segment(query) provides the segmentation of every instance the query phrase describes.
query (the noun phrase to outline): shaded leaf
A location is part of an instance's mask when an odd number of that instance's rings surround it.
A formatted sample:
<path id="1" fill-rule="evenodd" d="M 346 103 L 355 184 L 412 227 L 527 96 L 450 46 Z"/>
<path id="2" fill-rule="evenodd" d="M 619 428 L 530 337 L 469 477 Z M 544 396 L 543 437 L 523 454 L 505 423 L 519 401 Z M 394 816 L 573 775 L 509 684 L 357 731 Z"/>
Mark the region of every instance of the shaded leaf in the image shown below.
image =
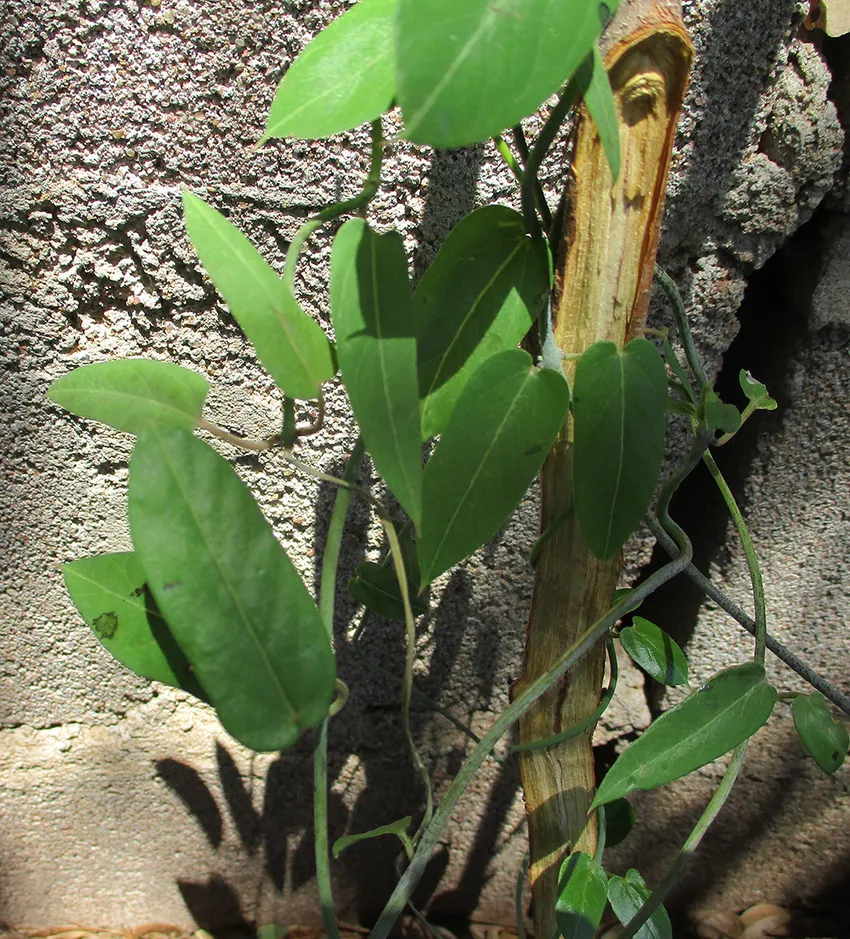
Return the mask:
<path id="1" fill-rule="evenodd" d="M 688 662 L 679 645 L 665 632 L 655 624 L 644 618 L 635 616 L 631 625 L 621 630 L 619 637 L 624 649 L 635 662 L 656 681 L 673 686 L 688 683 Z"/>
<path id="2" fill-rule="evenodd" d="M 734 405 L 724 403 L 714 391 L 709 390 L 703 396 L 700 406 L 707 429 L 710 433 L 718 430 L 724 433 L 733 434 L 741 427 L 741 414 Z"/>
<path id="3" fill-rule="evenodd" d="M 440 441 L 425 469 L 423 488 L 423 518 L 419 552 L 423 588 L 436 577 L 488 541 L 514 511 L 539 470 L 561 427 L 569 404 L 569 389 L 564 377 L 552 370 L 534 368 L 529 355 L 519 349 L 502 352 L 489 359 L 474 373 L 460 395 Z"/>
<path id="4" fill-rule="evenodd" d="M 593 68 L 590 81 L 584 96 L 584 101 L 597 130 L 611 170 L 612 184 L 618 179 L 620 168 L 620 148 L 618 115 L 608 75 L 599 46 L 595 44 L 593 48 Z"/>
<path id="5" fill-rule="evenodd" d="M 814 692 L 808 695 L 799 695 L 792 700 L 792 712 L 796 728 L 805 747 L 820 768 L 827 774 L 832 774 L 842 765 L 847 754 L 850 741 L 846 727 L 832 715 L 821 692 Z"/>
<path id="6" fill-rule="evenodd" d="M 199 439 L 183 431 L 165 431 L 140 435 L 130 462 L 129 520 L 136 553 L 154 598 L 226 730 L 244 745 L 260 751 L 278 750 L 291 745 L 302 731 L 325 718 L 333 693 L 336 670 L 328 636 L 315 604 L 248 490 L 229 463 Z"/>
<path id="7" fill-rule="evenodd" d="M 123 665 L 142 677 L 182 689 L 206 701 L 206 697 L 193 673 L 188 661 L 163 620 L 147 585 L 143 571 L 132 551 L 79 559 L 64 565 L 63 572 L 66 586 L 78 610 L 104 647 Z"/>
<path id="8" fill-rule="evenodd" d="M 723 755 L 754 734 L 769 718 L 777 699 L 777 692 L 765 679 L 764 668 L 755 662 L 723 670 L 679 704 L 656 719 L 644 733 L 620 755 L 601 782 L 593 802 L 593 807 L 609 802 L 632 791 L 651 789 L 679 778 Z"/>
<path id="9" fill-rule="evenodd" d="M 398 0 L 396 27 L 397 90 L 404 117 L 406 136 L 412 141 L 439 147 L 458 147 L 486 140 L 531 114 L 570 78 L 590 51 L 615 3 L 601 4 L 586 0 L 501 0 L 498 4 L 485 0 Z"/>
<path id="10" fill-rule="evenodd" d="M 563 939 L 593 939 L 599 926 L 607 900 L 607 874 L 590 856 L 583 852 L 575 852 L 564 861 L 559 872 L 558 893 L 555 909 L 555 917 L 559 932 Z"/>
<path id="11" fill-rule="evenodd" d="M 244 235 L 220 213 L 187 191 L 183 196 L 185 221 L 188 234 L 205 269 L 243 331 L 254 347 L 261 362 L 283 392 L 291 397 L 308 399 L 316 397 L 321 383 L 332 378 L 335 372 L 330 345 L 321 327 L 304 312 L 289 289 Z"/>
<path id="12" fill-rule="evenodd" d="M 608 899 L 615 914 L 624 926 L 634 917 L 652 894 L 639 872 L 634 869 L 629 869 L 624 877 L 612 876 L 608 882 Z M 660 905 L 635 935 L 635 939 L 672 939 L 672 928 L 669 916 L 664 907 Z"/>
<path id="13" fill-rule="evenodd" d="M 353 219 L 343 224 L 334 241 L 331 266 L 331 312 L 337 340 L 337 354 L 345 385 L 366 446 L 378 472 L 415 524 L 420 525 L 422 500 L 422 463 L 416 341 L 413 330 L 412 299 L 402 238 L 396 231 L 381 236 L 371 231 L 362 219 Z"/>
<path id="14" fill-rule="evenodd" d="M 418 284 L 414 296 L 414 318 L 418 347 L 419 390 L 422 398 L 423 438 L 428 438 L 442 432 L 460 392 L 474 371 L 492 355 L 517 346 L 534 322 L 550 288 L 546 247 L 527 238 L 521 214 L 502 206 L 486 206 L 470 214 L 453 228 Z"/>
<path id="15" fill-rule="evenodd" d="M 46 395 L 50 400 L 76 415 L 103 422 L 120 430 L 136 434 L 151 426 L 176 427 L 190 430 L 197 425 L 209 387 L 207 381 L 199 374 L 171 363 L 144 359 L 125 359 L 86 365 L 72 371 L 53 382 Z"/>
<path id="16" fill-rule="evenodd" d="M 360 0 L 354 6 L 323 29 L 302 51 L 286 72 L 275 93 L 263 138 L 286 137 L 317 139 L 348 130 L 379 117 L 391 104 L 395 89 L 393 31 L 395 0 Z"/>
<path id="17" fill-rule="evenodd" d="M 774 410 L 777 408 L 777 403 L 769 394 L 765 385 L 755 380 L 749 371 L 741 369 L 739 373 L 739 382 L 742 389 L 748 400 L 755 405 L 755 409 Z"/>
<path id="18" fill-rule="evenodd" d="M 664 365 L 654 346 L 646 338 L 633 339 L 623 350 L 608 341 L 597 342 L 584 353 L 577 364 L 573 394 L 574 430 L 573 478 L 576 514 L 582 531 L 593 553 L 602 560 L 613 557 L 638 525 L 653 497 L 662 460 L 667 417 L 667 383 Z"/>
<path id="19" fill-rule="evenodd" d="M 407 830 L 412 820 L 412 816 L 406 816 L 398 821 L 358 834 L 343 837 L 335 841 L 332 848 L 332 852 L 335 860 L 341 852 L 351 845 L 361 841 L 389 834 L 396 835 L 407 848 L 411 844 Z"/>
<path id="20" fill-rule="evenodd" d="M 628 835 L 634 826 L 636 818 L 634 808 L 626 798 L 620 798 L 604 805 L 603 810 L 605 814 L 606 834 L 606 847 L 612 847 L 622 842 Z"/>
<path id="21" fill-rule="evenodd" d="M 372 611 L 389 619 L 404 622 L 405 618 L 403 602 L 399 585 L 394 570 L 373 562 L 365 562 L 356 569 L 356 577 L 350 580 L 348 584 L 349 592 L 354 599 Z M 413 582 L 409 581 L 409 593 L 411 606 L 414 616 L 421 615 L 428 611 L 428 605 L 417 595 L 418 581 Z"/>

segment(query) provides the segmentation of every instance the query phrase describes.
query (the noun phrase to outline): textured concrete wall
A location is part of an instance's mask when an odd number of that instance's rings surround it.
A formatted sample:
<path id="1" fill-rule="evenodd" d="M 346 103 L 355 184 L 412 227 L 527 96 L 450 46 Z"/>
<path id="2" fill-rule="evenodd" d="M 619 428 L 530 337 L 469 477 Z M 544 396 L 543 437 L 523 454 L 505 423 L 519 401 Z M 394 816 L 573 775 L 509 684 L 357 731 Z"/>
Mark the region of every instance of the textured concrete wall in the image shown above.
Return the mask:
<path id="1" fill-rule="evenodd" d="M 3 6 L 0 16 L 4 68 L 0 101 L 0 325 L 2 454 L 0 624 L 0 918 L 19 923 L 170 921 L 211 926 L 317 920 L 312 868 L 309 740 L 280 756 L 252 756 L 223 734 L 204 707 L 123 673 L 80 622 L 63 590 L 59 565 L 66 559 L 128 547 L 124 502 L 130 439 L 59 412 L 43 399 L 49 381 L 84 362 L 144 353 L 203 371 L 215 385 L 209 411 L 225 426 L 256 436 L 275 426 L 279 398 L 195 262 L 180 221 L 179 191 L 188 186 L 227 212 L 279 268 L 289 236 L 312 209 L 355 192 L 365 169 L 363 134 L 348 134 L 322 144 L 278 143 L 253 153 L 276 82 L 308 38 L 348 4 L 335 2 L 56 0 Z M 717 373 L 739 329 L 752 354 L 744 364 L 775 388 L 783 410 L 763 416 L 724 457 L 749 512 L 764 560 L 772 623 L 778 633 L 839 681 L 847 671 L 847 409 L 846 229 L 840 170 L 844 133 L 828 94 L 830 76 L 821 49 L 798 31 L 799 13 L 791 2 L 757 0 L 744 8 L 723 0 L 701 0 L 686 6 L 698 56 L 671 181 L 662 260 L 683 283 L 702 350 Z M 847 771 L 828 781 L 807 763 L 784 715 L 759 738 L 739 796 L 682 895 L 682 903 L 741 905 L 764 896 L 787 902 L 814 900 L 833 883 L 837 863 L 848 851 Z M 479 729 L 488 725 L 518 670 L 532 579 L 523 557 L 535 534 L 533 496 L 492 544 L 451 577 L 419 633 L 419 687 Z M 340 673 L 354 693 L 331 731 L 331 838 L 415 812 L 422 796 L 406 759 L 397 714 L 398 686 L 364 667 L 350 639 L 354 609 L 343 600 L 336 635 Z M 492 762 L 470 791 L 427 878 L 437 911 L 508 921 L 524 838 L 516 772 Z M 401 229 L 418 274 L 453 223 L 474 205 L 514 199 L 510 178 L 487 147 L 433 155 L 401 146 L 388 163 L 373 219 Z M 283 468 L 273 456 L 239 457 L 236 462 L 308 583 L 314 582 L 332 492 Z M 638 800 L 643 824 L 635 846 L 621 852 L 656 877 L 670 847 L 696 815 L 718 773 L 712 766 L 687 782 Z M 387 839 L 348 851 L 334 867 L 340 912 L 349 919 L 374 917 L 391 885 L 395 846 Z M 747 648 L 717 611 L 686 599 L 669 601 L 656 618 L 687 639 L 704 677 Z M 782 315 L 766 302 L 738 318 L 747 281 L 806 222 L 824 250 L 800 261 L 795 300 Z M 622 680 L 623 699 L 599 729 L 605 758 L 647 723 L 658 697 L 633 670 Z M 702 561 L 740 599 L 747 598 L 742 559 L 714 507 L 690 519 L 707 541 Z M 443 719 L 417 709 L 414 726 L 438 781 L 454 773 L 467 745 Z M 353 435 L 339 391 L 330 393 L 326 429 L 305 445 L 306 460 L 336 470 Z M 326 274 L 331 232 L 312 241 L 300 267 L 301 300 L 326 322 Z M 391 671 L 400 671 L 401 639 L 397 628 L 373 623 L 364 636 L 362 650 Z M 346 572 L 380 547 L 380 534 L 358 508 L 346 544 Z M 645 541 L 629 551 L 631 573 L 652 549 Z M 546 173 L 554 193 L 563 173 L 559 152 Z M 809 218 L 831 188 L 830 219 Z M 693 504 L 711 506 L 697 480 Z M 788 274 L 799 263 L 780 256 L 779 271 Z M 783 806 L 775 821 L 762 809 Z"/>

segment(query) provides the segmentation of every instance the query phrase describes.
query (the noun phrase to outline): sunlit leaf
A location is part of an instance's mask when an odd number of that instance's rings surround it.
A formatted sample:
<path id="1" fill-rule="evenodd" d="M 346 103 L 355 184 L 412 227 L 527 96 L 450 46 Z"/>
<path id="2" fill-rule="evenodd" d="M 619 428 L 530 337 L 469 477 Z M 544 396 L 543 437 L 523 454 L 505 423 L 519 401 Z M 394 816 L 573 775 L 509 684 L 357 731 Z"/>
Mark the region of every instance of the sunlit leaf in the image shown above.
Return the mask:
<path id="1" fill-rule="evenodd" d="M 611 170 L 612 181 L 617 181 L 620 169 L 620 148 L 618 115 L 608 75 L 601 52 L 598 45 L 593 46 L 593 67 L 591 79 L 584 96 L 584 101 L 596 127 Z"/>
<path id="2" fill-rule="evenodd" d="M 755 662 L 723 670 L 679 704 L 656 719 L 645 732 L 619 756 L 600 784 L 593 803 L 594 807 L 623 796 L 634 790 L 646 790 L 671 782 L 720 757 L 754 734 L 769 718 L 777 699 L 777 692 L 765 679 L 764 668 Z"/>
<path id="3" fill-rule="evenodd" d="M 819 767 L 827 774 L 832 774 L 842 765 L 847 754 L 850 741 L 846 727 L 831 714 L 824 697 L 820 692 L 814 692 L 808 695 L 799 695 L 792 700 L 792 713 L 797 731 L 806 748 Z"/>
<path id="4" fill-rule="evenodd" d="M 50 400 L 76 415 L 103 422 L 120 430 L 136 434 L 151 426 L 176 427 L 191 430 L 198 422 L 209 387 L 206 380 L 199 374 L 171 363 L 144 359 L 126 359 L 85 365 L 70 372 L 53 383 L 46 394 Z"/>
<path id="5" fill-rule="evenodd" d="M 593 939 L 599 926 L 607 900 L 607 874 L 590 856 L 583 852 L 575 852 L 566 859 L 559 872 L 558 893 L 555 909 L 555 917 L 560 935 L 564 939 Z"/>
<path id="6" fill-rule="evenodd" d="M 606 833 L 606 846 L 612 847 L 622 842 L 631 831 L 635 823 L 636 817 L 634 808 L 626 798 L 620 798 L 604 805 L 603 810 L 605 815 Z"/>
<path id="7" fill-rule="evenodd" d="M 615 3 L 600 4 L 591 0 L 469 0 L 398 0 L 396 27 L 397 90 L 404 117 L 406 136 L 412 141 L 439 147 L 458 147 L 488 139 L 532 113 L 570 78 L 590 51 Z"/>
<path id="8" fill-rule="evenodd" d="M 635 662 L 655 680 L 668 685 L 674 686 L 688 683 L 688 662 L 679 645 L 665 632 L 655 624 L 641 617 L 634 616 L 631 625 L 621 630 L 619 637 L 624 649 Z"/>
<path id="9" fill-rule="evenodd" d="M 742 389 L 748 400 L 755 405 L 755 409 L 774 410 L 777 408 L 777 403 L 769 394 L 765 385 L 754 379 L 750 372 L 742 368 L 739 373 L 739 382 Z"/>
<path id="10" fill-rule="evenodd" d="M 551 369 L 535 369 L 528 354 L 519 349 L 502 352 L 489 359 L 474 373 L 460 395 L 440 441 L 425 469 L 423 489 L 423 518 L 419 552 L 423 588 L 436 577 L 488 541 L 504 523 L 527 491 L 555 440 L 569 404 L 569 389 L 563 377 Z"/>
<path id="11" fill-rule="evenodd" d="M 418 284 L 414 296 L 414 318 L 418 347 L 419 388 L 422 399 L 423 438 L 428 438 L 442 432 L 460 392 L 474 371 L 491 355 L 517 346 L 534 322 L 550 288 L 546 247 L 527 238 L 521 214 L 502 206 L 487 206 L 469 214 L 452 230 Z"/>
<path id="12" fill-rule="evenodd" d="M 139 437 L 130 464 L 129 501 L 130 527 L 138 559 L 153 597 L 226 730 L 244 745 L 260 751 L 278 750 L 291 745 L 302 731 L 320 722 L 326 715 L 334 691 L 335 667 L 328 636 L 317 608 L 253 498 L 230 464 L 199 439 L 184 431 L 149 432 Z"/>
<path id="13" fill-rule="evenodd" d="M 348 847 L 358 842 L 389 834 L 394 835 L 400 839 L 405 846 L 409 846 L 411 842 L 407 830 L 412 820 L 412 816 L 407 816 L 398 821 L 358 834 L 343 837 L 335 841 L 331 850 L 335 859 L 340 853 Z"/>
<path id="14" fill-rule="evenodd" d="M 422 493 L 422 463 L 416 343 L 412 313 L 412 299 L 402 238 L 394 231 L 381 236 L 371 231 L 362 219 L 352 219 L 342 226 L 334 241 L 331 266 L 331 312 L 337 340 L 337 354 L 345 385 L 365 443 L 376 468 L 417 527 L 421 519 Z"/>
<path id="15" fill-rule="evenodd" d="M 188 661 L 162 618 L 147 585 L 144 573 L 132 551 L 79 559 L 64 565 L 63 570 L 66 586 L 78 610 L 104 647 L 123 665 L 142 677 L 180 688 L 202 699 L 206 697 L 193 673 Z"/>
<path id="16" fill-rule="evenodd" d="M 356 569 L 356 577 L 349 581 L 348 588 L 352 597 L 364 606 L 376 613 L 390 619 L 403 622 L 405 618 L 404 606 L 399 585 L 394 569 L 372 562 L 365 562 Z M 408 591 L 414 616 L 425 614 L 429 608 L 422 598 L 417 596 L 418 582 L 410 582 Z"/>
<path id="17" fill-rule="evenodd" d="M 317 397 L 319 384 L 333 377 L 335 371 L 329 343 L 321 327 L 304 312 L 289 289 L 244 235 L 220 213 L 187 191 L 183 197 L 185 221 L 189 236 L 205 269 L 243 331 L 254 347 L 261 362 L 284 393 L 292 397 L 306 399 Z"/>
<path id="18" fill-rule="evenodd" d="M 306 46 L 286 72 L 276 91 L 267 122 L 263 140 L 274 137 L 321 138 L 344 131 L 376 118 L 391 106 L 395 88 L 393 30 L 395 0 L 360 0 L 353 7 L 333 21 Z"/>
<path id="19" fill-rule="evenodd" d="M 611 876 L 607 885 L 608 899 L 615 914 L 623 925 L 627 924 L 639 911 L 651 894 L 638 870 L 629 869 L 624 877 Z M 635 939 L 672 939 L 672 928 L 669 916 L 663 906 L 659 906 L 635 935 Z"/>
<path id="20" fill-rule="evenodd" d="M 593 553 L 602 560 L 613 557 L 638 525 L 653 497 L 662 460 L 667 417 L 667 383 L 664 365 L 654 346 L 646 339 L 638 338 L 621 350 L 612 342 L 597 342 L 583 354 L 577 365 L 573 394 L 574 430 L 573 472 L 576 514 L 582 531 Z"/>

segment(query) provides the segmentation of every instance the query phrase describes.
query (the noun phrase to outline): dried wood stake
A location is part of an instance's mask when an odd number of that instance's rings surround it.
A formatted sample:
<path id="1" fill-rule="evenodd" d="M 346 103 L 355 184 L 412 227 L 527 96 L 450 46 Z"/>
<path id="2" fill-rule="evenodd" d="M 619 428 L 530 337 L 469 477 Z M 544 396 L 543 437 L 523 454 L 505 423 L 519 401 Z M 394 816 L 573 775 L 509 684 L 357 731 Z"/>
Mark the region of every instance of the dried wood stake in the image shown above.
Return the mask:
<path id="1" fill-rule="evenodd" d="M 679 3 L 671 0 L 623 0 L 602 44 L 620 119 L 621 174 L 614 186 L 600 139 L 584 107 L 579 116 L 556 283 L 554 337 L 561 351 L 578 354 L 598 340 L 613 340 L 620 346 L 640 333 L 645 324 L 672 146 L 694 51 L 682 23 Z M 578 849 L 593 854 L 597 838 L 595 817 L 586 816 L 595 785 L 590 731 L 549 749 L 521 752 L 520 762 L 529 828 L 534 925 L 537 939 L 552 939 L 556 934 L 554 914 L 559 866 L 567 853 Z M 602 563 L 591 554 L 573 518 L 568 518 L 543 546 L 539 556 L 522 673 L 512 689 L 515 696 L 550 667 L 566 647 L 611 606 L 619 571 L 619 558 Z M 560 733 L 589 715 L 598 702 L 603 675 L 602 643 L 551 692 L 540 700 L 519 722 L 519 742 L 526 743 Z M 567 511 L 573 499 L 569 448 L 572 430 L 567 424 L 542 470 L 541 528 L 545 529 Z"/>

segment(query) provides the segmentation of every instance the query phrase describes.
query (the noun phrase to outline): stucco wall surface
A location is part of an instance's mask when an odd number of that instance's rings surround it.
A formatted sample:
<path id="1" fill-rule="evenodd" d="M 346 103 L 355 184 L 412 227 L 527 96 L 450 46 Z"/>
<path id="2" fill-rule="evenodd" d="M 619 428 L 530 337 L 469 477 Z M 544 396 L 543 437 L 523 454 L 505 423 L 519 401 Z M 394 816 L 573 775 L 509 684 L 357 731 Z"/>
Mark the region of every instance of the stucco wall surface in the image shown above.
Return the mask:
<path id="1" fill-rule="evenodd" d="M 181 223 L 179 194 L 189 187 L 231 217 L 279 270 L 289 238 L 312 210 L 356 192 L 366 170 L 366 138 L 361 131 L 314 144 L 279 142 L 254 151 L 277 80 L 307 40 L 349 4 L 335 2 L 55 0 L 4 5 L 0 13 L 0 359 L 0 428 L 4 481 L 0 494 L 0 919 L 15 923 L 170 921 L 210 927 L 319 920 L 312 877 L 310 740 L 279 756 L 250 754 L 223 733 L 208 710 L 177 692 L 133 678 L 112 661 L 77 616 L 62 586 L 62 561 L 129 547 L 125 503 L 130 438 L 62 413 L 43 398 L 50 382 L 78 364 L 142 354 L 194 367 L 214 383 L 208 413 L 231 430 L 257 437 L 276 428 L 279 398 L 196 262 Z M 848 669 L 847 517 L 848 491 L 847 233 L 841 127 L 821 40 L 800 30 L 800 11 L 788 2 L 700 0 L 685 5 L 698 56 L 671 173 L 661 260 L 682 284 L 702 353 L 722 381 L 736 349 L 780 401 L 780 412 L 758 417 L 723 456 L 763 557 L 772 628 L 840 685 Z M 827 780 L 803 755 L 785 711 L 756 739 L 742 786 L 681 894 L 682 905 L 742 906 L 763 897 L 787 903 L 822 903 L 850 849 L 847 769 Z M 445 580 L 419 630 L 417 687 L 480 731 L 504 705 L 520 661 L 533 577 L 524 557 L 537 532 L 534 492 L 495 541 Z M 373 622 L 354 648 L 354 605 L 342 597 L 335 638 L 340 672 L 353 696 L 331 728 L 331 839 L 417 812 L 423 796 L 407 759 L 398 716 L 398 684 L 364 665 L 359 652 L 399 675 L 403 643 L 395 625 Z M 491 761 L 470 789 L 425 880 L 436 912 L 509 922 L 515 875 L 526 847 L 517 772 Z M 402 231 L 416 277 L 454 223 L 475 205 L 516 200 L 510 176 L 488 146 L 434 154 L 400 144 L 389 159 L 371 220 Z M 221 445 L 250 484 L 297 568 L 314 585 L 333 492 L 268 455 L 240 456 Z M 638 802 L 640 828 L 618 857 L 656 878 L 719 777 L 716 765 Z M 700 679 L 746 655 L 747 643 L 714 608 L 674 596 L 655 616 L 685 641 Z M 347 851 L 333 867 L 341 916 L 367 922 L 378 913 L 393 882 L 394 843 L 383 839 Z M 694 538 L 706 537 L 703 567 L 746 604 L 745 567 L 729 526 L 698 479 L 692 493 Z M 660 698 L 632 668 L 597 734 L 604 762 L 646 725 Z M 455 773 L 468 744 L 445 720 L 416 705 L 414 728 L 440 788 Z M 334 472 L 354 440 L 343 394 L 331 388 L 323 433 L 305 441 L 303 459 Z M 327 269 L 332 231 L 322 230 L 301 257 L 298 295 L 310 312 L 327 324 Z M 341 579 L 381 548 L 381 535 L 362 507 L 354 507 Z M 780 258 L 766 285 L 789 278 L 785 313 L 751 298 L 752 314 L 739 316 L 746 286 Z M 559 146 L 544 174 L 554 199 L 564 179 L 564 150 Z M 628 549 L 629 577 L 653 554 L 645 538 Z"/>

